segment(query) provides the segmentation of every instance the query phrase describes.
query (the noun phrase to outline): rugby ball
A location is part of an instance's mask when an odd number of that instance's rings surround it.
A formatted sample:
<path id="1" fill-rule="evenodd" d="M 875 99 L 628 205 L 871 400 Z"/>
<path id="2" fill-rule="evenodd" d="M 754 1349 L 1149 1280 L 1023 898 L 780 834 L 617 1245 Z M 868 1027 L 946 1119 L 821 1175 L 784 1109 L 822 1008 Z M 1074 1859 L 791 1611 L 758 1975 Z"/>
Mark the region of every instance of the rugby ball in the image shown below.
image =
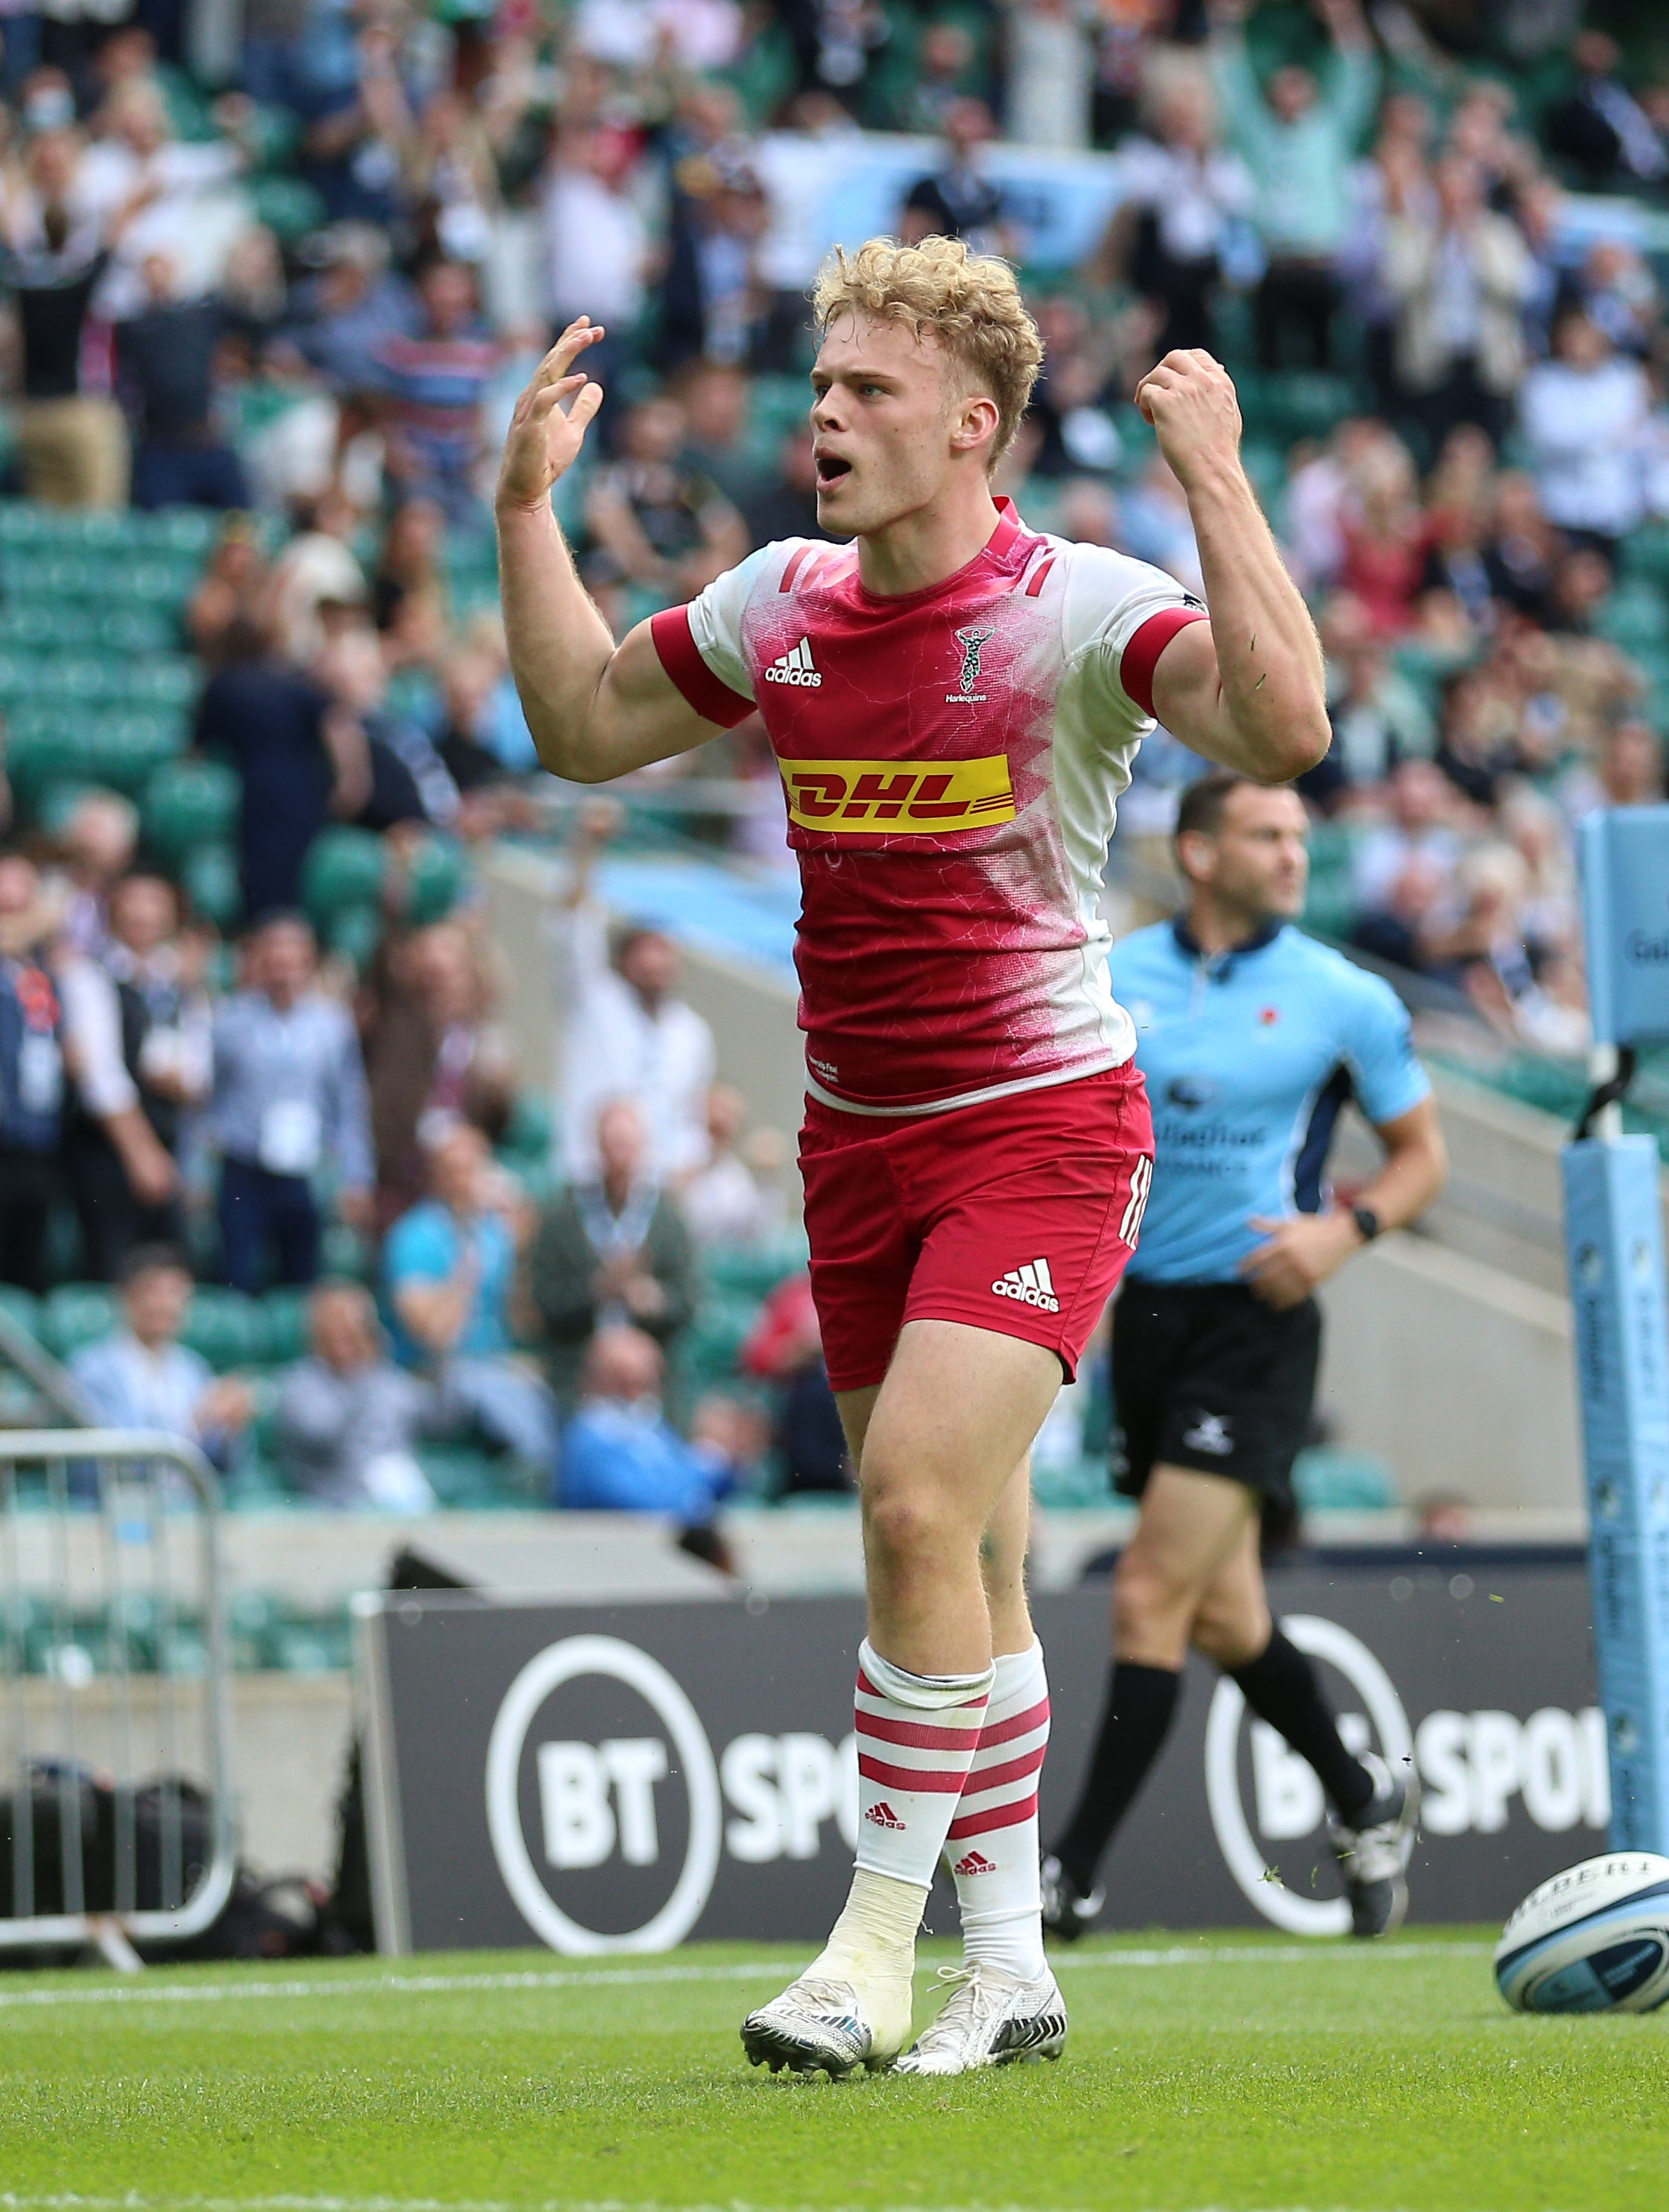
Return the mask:
<path id="1" fill-rule="evenodd" d="M 1621 1851 L 1587 1860 L 1539 1885 L 1510 1916 L 1496 1949 L 1495 1974 L 1502 1997 L 1516 2010 L 1541 2014 L 1651 2011 L 1669 2000 L 1669 1857 L 1654 1853 Z"/>

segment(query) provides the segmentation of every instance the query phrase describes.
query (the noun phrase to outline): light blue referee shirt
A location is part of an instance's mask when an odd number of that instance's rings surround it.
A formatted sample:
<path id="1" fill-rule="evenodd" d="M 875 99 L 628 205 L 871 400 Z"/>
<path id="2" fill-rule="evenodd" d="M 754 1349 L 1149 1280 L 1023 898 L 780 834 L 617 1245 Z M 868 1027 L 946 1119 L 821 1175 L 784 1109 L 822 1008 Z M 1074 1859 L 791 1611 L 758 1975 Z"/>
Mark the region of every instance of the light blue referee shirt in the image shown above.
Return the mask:
<path id="1" fill-rule="evenodd" d="M 1138 1027 L 1137 1061 L 1146 1079 L 1156 1135 L 1155 1174 L 1130 1275 L 1150 1282 L 1207 1283 L 1238 1280 L 1240 1263 L 1266 1238 L 1250 1221 L 1321 1210 L 1325 1164 L 1340 1108 L 1352 1097 L 1376 1126 L 1402 1116 L 1428 1095 L 1431 1085 L 1413 1051 L 1408 1015 L 1389 985 L 1290 926 L 1278 926 L 1230 953 L 1205 959 L 1181 922 L 1167 922 L 1132 933 L 1113 947 L 1109 980 Z"/>

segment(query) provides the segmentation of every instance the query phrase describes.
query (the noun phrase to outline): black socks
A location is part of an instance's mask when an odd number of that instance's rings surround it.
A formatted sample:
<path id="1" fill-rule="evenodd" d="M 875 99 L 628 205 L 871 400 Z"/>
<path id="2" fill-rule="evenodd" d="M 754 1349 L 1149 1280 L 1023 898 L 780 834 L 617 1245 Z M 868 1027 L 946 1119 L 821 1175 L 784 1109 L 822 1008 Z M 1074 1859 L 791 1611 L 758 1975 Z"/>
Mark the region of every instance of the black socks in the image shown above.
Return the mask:
<path id="1" fill-rule="evenodd" d="M 1376 1789 L 1369 1771 L 1344 1747 L 1322 1693 L 1314 1665 L 1276 1627 L 1264 1652 L 1242 1668 L 1227 1670 L 1241 1689 L 1252 1712 L 1276 1730 L 1314 1770 L 1330 1799 L 1346 1824 L 1354 1824 L 1373 1799 Z"/>
<path id="2" fill-rule="evenodd" d="M 1094 1885 L 1096 1868 L 1108 1843 L 1133 1800 L 1163 1744 L 1175 1711 L 1181 1680 L 1179 1671 L 1118 1661 L 1110 1670 L 1108 1698 L 1098 1735 L 1075 1812 L 1053 1850 L 1071 1879 L 1086 1893 Z"/>

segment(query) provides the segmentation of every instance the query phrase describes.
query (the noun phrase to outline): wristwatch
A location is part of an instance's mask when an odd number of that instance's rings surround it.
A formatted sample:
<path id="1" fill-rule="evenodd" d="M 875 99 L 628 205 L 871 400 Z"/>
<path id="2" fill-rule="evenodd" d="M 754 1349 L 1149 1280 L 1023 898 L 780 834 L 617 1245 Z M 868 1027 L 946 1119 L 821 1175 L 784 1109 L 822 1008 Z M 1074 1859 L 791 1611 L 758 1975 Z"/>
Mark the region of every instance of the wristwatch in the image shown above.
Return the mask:
<path id="1" fill-rule="evenodd" d="M 1371 1207 L 1357 1205 L 1350 1208 L 1351 1216 L 1365 1243 L 1371 1243 L 1379 1237 L 1382 1231 L 1382 1225 L 1378 1215 Z"/>

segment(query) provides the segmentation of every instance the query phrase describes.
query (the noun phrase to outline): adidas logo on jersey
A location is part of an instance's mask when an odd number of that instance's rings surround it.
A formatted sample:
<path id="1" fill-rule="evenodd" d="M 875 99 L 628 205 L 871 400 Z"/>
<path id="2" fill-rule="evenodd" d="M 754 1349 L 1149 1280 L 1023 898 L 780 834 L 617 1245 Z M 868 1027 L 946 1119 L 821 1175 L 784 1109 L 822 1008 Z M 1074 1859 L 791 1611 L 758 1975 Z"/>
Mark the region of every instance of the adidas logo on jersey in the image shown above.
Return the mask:
<path id="1" fill-rule="evenodd" d="M 907 1824 L 899 1818 L 885 1801 L 879 1801 L 869 1808 L 864 1816 L 865 1820 L 884 1830 L 905 1832 Z"/>
<path id="2" fill-rule="evenodd" d="M 809 638 L 803 637 L 795 647 L 768 666 L 764 672 L 766 681 L 804 688 L 819 688 L 823 678 L 813 664 Z"/>
<path id="3" fill-rule="evenodd" d="M 1059 1307 L 1047 1260 L 1040 1259 L 1006 1273 L 991 1285 L 994 1293 L 1048 1312 L 1059 1313 Z"/>
<path id="4" fill-rule="evenodd" d="M 976 1850 L 971 1850 L 954 1866 L 953 1872 L 956 1876 L 974 1876 L 997 1870 L 995 1864 Z"/>

